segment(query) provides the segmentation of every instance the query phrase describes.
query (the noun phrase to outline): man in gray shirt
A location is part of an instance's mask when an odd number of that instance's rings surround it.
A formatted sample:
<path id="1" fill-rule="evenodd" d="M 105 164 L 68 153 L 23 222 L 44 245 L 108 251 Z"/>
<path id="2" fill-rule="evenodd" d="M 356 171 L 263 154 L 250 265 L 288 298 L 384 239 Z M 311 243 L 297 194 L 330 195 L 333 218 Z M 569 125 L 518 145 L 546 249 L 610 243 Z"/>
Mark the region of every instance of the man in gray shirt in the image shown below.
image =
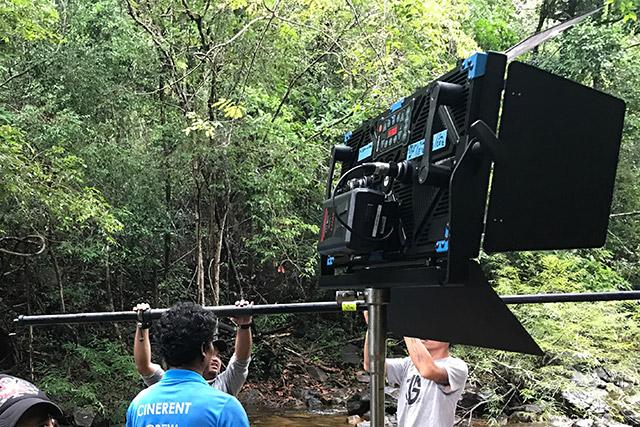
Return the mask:
<path id="1" fill-rule="evenodd" d="M 464 388 L 468 375 L 468 368 L 465 362 L 449 355 L 449 343 L 437 341 L 405 337 L 409 357 L 401 358 L 387 358 L 385 362 L 385 368 L 388 384 L 400 386 L 397 414 L 399 427 L 452 427 L 454 423 L 456 406 Z M 364 367 L 368 372 L 369 360 L 367 348 L 368 342 L 365 334 L 364 355 Z M 367 312 L 365 312 L 365 321 L 368 321 Z"/>
<path id="2" fill-rule="evenodd" d="M 219 354 L 227 350 L 227 344 L 222 340 L 215 340 L 213 344 L 215 353 L 208 367 L 202 374 L 206 381 L 214 388 L 229 394 L 236 396 L 245 382 L 248 374 L 248 369 L 251 359 L 252 335 L 251 329 L 252 321 L 252 316 L 230 317 L 237 327 L 234 352 L 226 369 L 222 371 L 222 363 Z M 134 342 L 134 357 L 137 370 L 146 385 L 150 386 L 160 381 L 165 372 L 160 365 L 151 362 L 151 348 L 148 330 L 150 325 L 143 322 L 138 322 Z M 136 306 L 133 310 L 139 313 L 149 309 L 149 305 L 143 303 Z M 236 306 L 243 307 L 254 304 L 242 300 L 236 302 Z"/>

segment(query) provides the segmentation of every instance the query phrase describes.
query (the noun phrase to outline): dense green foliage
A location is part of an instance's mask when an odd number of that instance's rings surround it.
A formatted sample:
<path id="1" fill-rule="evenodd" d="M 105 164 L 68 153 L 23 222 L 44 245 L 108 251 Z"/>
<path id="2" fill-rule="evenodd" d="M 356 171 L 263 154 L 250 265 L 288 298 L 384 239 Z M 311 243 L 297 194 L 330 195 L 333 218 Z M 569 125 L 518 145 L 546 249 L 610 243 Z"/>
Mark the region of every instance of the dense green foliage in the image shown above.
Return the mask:
<path id="1" fill-rule="evenodd" d="M 559 413 L 563 412 L 561 392 L 577 388 L 571 380 L 576 372 L 591 373 L 594 369 L 603 367 L 613 375 L 631 382 L 640 380 L 640 374 L 635 356 L 640 338 L 640 305 L 636 302 L 622 303 L 551 304 L 515 306 L 513 311 L 545 352 L 545 358 L 463 349 L 462 354 L 472 365 L 474 382 L 479 388 L 491 389 L 490 412 L 497 417 L 505 406 L 530 403 L 541 404 L 548 413 Z M 519 254 L 510 258 L 503 255 L 497 255 L 485 260 L 485 266 L 492 274 L 496 289 L 502 295 L 565 292 L 597 292 L 628 288 L 628 283 L 610 267 L 611 255 L 605 251 L 595 251 L 589 254 L 545 253 Z M 622 407 L 627 404 L 620 398 L 617 406 Z"/>
<path id="2" fill-rule="evenodd" d="M 140 300 L 162 307 L 181 300 L 228 304 L 241 296 L 263 304 L 325 297 L 316 287 L 316 242 L 328 153 L 335 140 L 368 116 L 452 67 L 458 59 L 478 49 L 502 50 L 534 32 L 596 6 L 607 4 L 594 18 L 528 55 L 527 61 L 626 99 L 628 108 L 613 211 L 617 213 L 640 212 L 640 56 L 636 2 L 599 0 L 522 2 L 503 0 L 360 1 L 200 0 L 98 0 L 73 2 L 5 0 L 0 6 L 0 308 L 2 313 L 0 361 L 2 369 L 34 378 L 68 406 L 91 405 L 107 418 L 121 420 L 126 402 L 138 388 L 128 355 L 132 330 L 110 327 L 33 329 L 7 339 L 12 317 L 26 313 L 125 310 Z M 611 304 L 517 307 L 516 313 L 551 356 L 544 360 L 463 349 L 474 368 L 474 382 L 495 384 L 494 416 L 514 397 L 506 394 L 514 385 L 520 402 L 551 401 L 568 382 L 569 368 L 576 363 L 608 365 L 629 377 L 640 378 L 632 356 L 640 350 L 638 305 Z M 640 222 L 634 214 L 611 218 L 609 241 L 604 250 L 490 257 L 483 262 L 500 293 L 625 289 L 640 284 Z M 338 354 L 334 343 L 360 336 L 360 323 L 335 324 L 331 318 L 309 317 L 297 348 L 320 348 L 327 358 Z M 278 375 L 284 363 L 266 338 L 256 341 L 256 378 Z M 294 322 L 288 316 L 260 319 L 259 328 L 273 332 Z"/>

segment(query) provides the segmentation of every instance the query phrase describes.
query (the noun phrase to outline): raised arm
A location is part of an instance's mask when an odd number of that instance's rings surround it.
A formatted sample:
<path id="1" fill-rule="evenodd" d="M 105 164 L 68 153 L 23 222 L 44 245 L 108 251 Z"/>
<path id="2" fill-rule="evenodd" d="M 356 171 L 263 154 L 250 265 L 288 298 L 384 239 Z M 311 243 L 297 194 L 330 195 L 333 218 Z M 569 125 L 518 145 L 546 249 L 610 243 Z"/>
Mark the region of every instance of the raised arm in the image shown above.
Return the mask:
<path id="1" fill-rule="evenodd" d="M 439 384 L 446 385 L 450 384 L 447 371 L 443 368 L 436 365 L 430 353 L 420 339 L 416 338 L 405 337 L 404 339 L 409 353 L 410 358 L 422 377 L 429 379 Z"/>
<path id="2" fill-rule="evenodd" d="M 247 360 L 251 357 L 252 339 L 252 333 L 251 329 L 252 321 L 252 316 L 239 316 L 235 317 L 231 317 L 231 319 L 237 326 L 234 352 L 235 352 L 235 358 L 242 361 Z M 245 307 L 252 306 L 254 302 L 249 302 L 245 300 L 236 301 L 235 305 L 239 307 Z"/>
<path id="3" fill-rule="evenodd" d="M 151 348 L 149 334 L 149 330 L 150 324 L 141 321 L 137 322 L 134 343 L 134 355 L 135 365 L 138 373 L 144 377 L 149 376 L 161 368 L 160 366 L 151 362 Z M 149 310 L 150 308 L 149 304 L 142 303 L 135 306 L 133 309 L 138 314 L 138 318 L 142 319 L 141 315 L 145 310 Z"/>

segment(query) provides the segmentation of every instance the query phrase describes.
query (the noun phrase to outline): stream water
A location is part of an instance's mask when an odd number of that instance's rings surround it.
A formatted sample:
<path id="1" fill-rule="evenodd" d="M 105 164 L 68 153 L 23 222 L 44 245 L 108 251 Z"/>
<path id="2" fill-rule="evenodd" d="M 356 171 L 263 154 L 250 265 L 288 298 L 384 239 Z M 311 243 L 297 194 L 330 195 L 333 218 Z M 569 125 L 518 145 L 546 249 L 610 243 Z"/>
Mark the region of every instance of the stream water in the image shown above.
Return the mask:
<path id="1" fill-rule="evenodd" d="M 347 415 L 342 412 L 294 412 L 285 411 L 283 412 L 278 412 L 259 410 L 256 409 L 248 411 L 251 426 L 268 427 L 345 427 L 350 425 L 347 422 Z M 545 427 L 544 423 L 535 423 L 533 424 L 508 424 L 503 427 Z M 473 427 L 488 427 L 485 422 L 480 420 L 471 422 Z"/>
<path id="2" fill-rule="evenodd" d="M 282 412 L 278 413 L 259 411 L 261 412 L 248 413 L 251 426 L 270 427 L 323 427 L 348 426 L 347 421 L 347 414 L 333 413 L 329 412 L 325 413 L 297 412 Z"/>

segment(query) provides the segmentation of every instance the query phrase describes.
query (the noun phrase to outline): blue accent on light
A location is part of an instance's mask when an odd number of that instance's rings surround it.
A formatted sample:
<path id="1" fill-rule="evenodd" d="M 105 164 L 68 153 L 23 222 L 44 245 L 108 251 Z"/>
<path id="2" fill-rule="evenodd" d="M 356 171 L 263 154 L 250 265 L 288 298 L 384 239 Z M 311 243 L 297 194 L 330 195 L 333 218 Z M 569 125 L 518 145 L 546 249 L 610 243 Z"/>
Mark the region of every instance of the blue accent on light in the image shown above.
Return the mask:
<path id="1" fill-rule="evenodd" d="M 348 131 L 348 132 L 344 134 L 344 142 L 345 144 L 351 139 L 352 135 L 352 131 Z"/>
<path id="2" fill-rule="evenodd" d="M 432 143 L 432 147 L 431 152 L 436 151 L 446 147 L 447 141 L 447 131 L 446 129 L 433 135 Z"/>
<path id="3" fill-rule="evenodd" d="M 468 80 L 472 80 L 479 77 L 483 76 L 485 74 L 488 55 L 486 53 L 478 52 L 463 61 L 462 69 L 468 71 Z"/>
<path id="4" fill-rule="evenodd" d="M 403 98 L 401 98 L 393 104 L 392 104 L 390 108 L 390 112 L 393 112 L 401 108 L 403 104 L 404 100 L 404 96 Z"/>
<path id="5" fill-rule="evenodd" d="M 449 251 L 448 250 L 448 240 L 439 240 L 441 241 L 437 241 L 435 247 L 437 253 L 441 253 Z"/>
<path id="6" fill-rule="evenodd" d="M 364 160 L 365 159 L 371 156 L 373 151 L 373 143 L 370 143 L 360 148 L 358 156 L 358 161 Z"/>
<path id="7" fill-rule="evenodd" d="M 445 239 L 448 239 L 449 235 L 449 230 L 448 226 L 445 226 L 445 230 L 444 235 Z"/>
<path id="8" fill-rule="evenodd" d="M 424 153 L 424 139 L 422 139 L 408 146 L 406 160 L 411 160 L 418 157 L 422 156 Z"/>
<path id="9" fill-rule="evenodd" d="M 328 266 L 332 266 L 334 262 L 335 258 L 332 256 L 328 256 L 326 261 L 326 265 Z"/>

